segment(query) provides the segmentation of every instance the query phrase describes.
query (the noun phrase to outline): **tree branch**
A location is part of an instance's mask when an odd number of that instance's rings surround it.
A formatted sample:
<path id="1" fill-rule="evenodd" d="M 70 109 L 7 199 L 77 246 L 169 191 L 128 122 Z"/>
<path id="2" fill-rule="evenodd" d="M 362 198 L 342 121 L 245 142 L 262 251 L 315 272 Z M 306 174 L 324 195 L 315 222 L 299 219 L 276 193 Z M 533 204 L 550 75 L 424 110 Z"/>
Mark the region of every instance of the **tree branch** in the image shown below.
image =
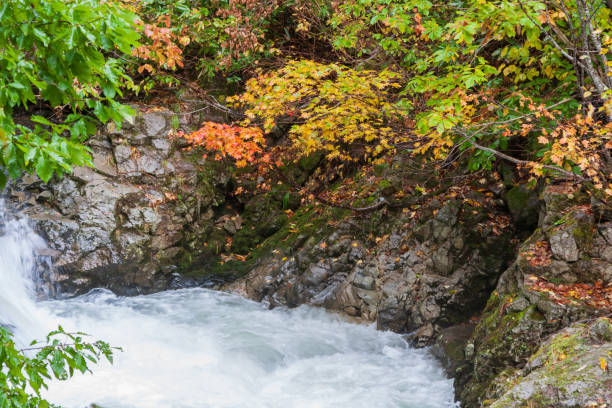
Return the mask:
<path id="1" fill-rule="evenodd" d="M 480 145 L 464 132 L 463 131 L 461 135 L 464 141 L 470 143 L 474 147 L 482 151 L 487 152 L 497 157 L 508 161 L 518 165 L 531 165 L 535 162 L 525 160 L 521 160 L 513 157 L 501 152 L 485 146 Z M 579 175 L 573 173 L 565 170 L 561 168 L 549 165 L 539 165 L 546 169 L 557 172 L 565 176 L 584 182 L 588 181 L 588 180 Z"/>

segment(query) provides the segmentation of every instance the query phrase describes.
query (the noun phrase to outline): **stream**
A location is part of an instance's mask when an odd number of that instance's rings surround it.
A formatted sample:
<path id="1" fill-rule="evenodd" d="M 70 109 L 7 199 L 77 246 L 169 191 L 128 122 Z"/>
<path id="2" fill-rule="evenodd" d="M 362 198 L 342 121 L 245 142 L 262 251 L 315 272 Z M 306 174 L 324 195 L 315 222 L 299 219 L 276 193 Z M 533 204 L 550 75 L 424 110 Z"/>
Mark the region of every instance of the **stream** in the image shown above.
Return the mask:
<path id="1" fill-rule="evenodd" d="M 119 297 L 107 290 L 97 289 L 83 296 L 67 300 L 49 300 L 40 285 L 41 273 L 48 267 L 46 258 L 37 255 L 46 244 L 22 219 L 10 219 L 0 203 L 0 323 L 13 331 L 18 343 L 26 344 L 34 338 L 40 338 L 60 324 L 68 331 L 82 331 L 124 349 L 116 353 L 114 365 L 105 362 L 93 367 L 93 374 L 78 375 L 66 382 L 53 381 L 44 397 L 66 408 L 84 408 L 95 402 L 104 408 L 231 408 L 441 408 L 454 407 L 452 380 L 447 379 L 440 365 L 428 350 L 411 348 L 399 334 L 378 331 L 372 326 L 352 324 L 319 308 L 305 307 L 268 310 L 266 306 L 234 295 L 203 289 L 183 289 L 136 297 Z"/>

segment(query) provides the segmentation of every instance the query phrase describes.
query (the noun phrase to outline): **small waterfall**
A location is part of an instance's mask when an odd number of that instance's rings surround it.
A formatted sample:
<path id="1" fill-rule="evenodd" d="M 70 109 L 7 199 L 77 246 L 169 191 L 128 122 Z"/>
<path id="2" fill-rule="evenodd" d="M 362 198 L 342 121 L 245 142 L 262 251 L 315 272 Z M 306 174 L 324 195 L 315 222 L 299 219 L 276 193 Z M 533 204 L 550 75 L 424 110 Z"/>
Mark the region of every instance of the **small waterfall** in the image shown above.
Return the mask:
<path id="1" fill-rule="evenodd" d="M 48 260 L 43 259 L 36 254 L 47 247 L 44 240 L 34 232 L 28 224 L 26 219 L 20 218 L 9 212 L 3 200 L 0 199 L 0 324 L 10 329 L 16 336 L 18 341 L 25 343 L 40 335 L 45 314 L 35 303 L 36 298 L 45 292 L 37 293 L 37 285 L 41 278 L 40 270 L 49 264 Z M 38 289 L 42 291 L 42 285 Z"/>

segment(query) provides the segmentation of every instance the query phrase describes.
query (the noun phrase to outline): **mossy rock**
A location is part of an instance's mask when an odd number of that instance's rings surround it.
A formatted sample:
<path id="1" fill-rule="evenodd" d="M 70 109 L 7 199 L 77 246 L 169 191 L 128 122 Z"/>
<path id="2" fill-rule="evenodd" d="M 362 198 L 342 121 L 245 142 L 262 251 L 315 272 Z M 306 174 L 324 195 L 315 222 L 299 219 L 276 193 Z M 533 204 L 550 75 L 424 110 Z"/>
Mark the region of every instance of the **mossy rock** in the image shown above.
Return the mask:
<path id="1" fill-rule="evenodd" d="M 505 195 L 505 201 L 512 216 L 516 228 L 522 230 L 529 230 L 534 228 L 537 226 L 539 215 L 539 203 L 538 192 L 523 185 L 519 185 L 510 189 Z"/>
<path id="2" fill-rule="evenodd" d="M 563 407 L 602 407 L 604 403 L 612 401 L 612 373 L 608 370 L 602 370 L 601 361 L 612 363 L 612 341 L 594 338 L 590 333 L 595 325 L 606 325 L 612 331 L 612 325 L 608 318 L 601 318 L 591 324 L 575 324 L 555 334 L 546 341 L 530 359 L 524 370 L 512 378 L 501 382 L 501 396 L 490 404 L 490 408 L 517 408 L 526 406 L 536 408 Z"/>
<path id="3" fill-rule="evenodd" d="M 510 306 L 522 297 L 517 293 L 501 296 L 495 291 L 489 300 L 486 308 L 470 342 L 475 348 L 475 353 L 472 359 L 473 367 L 473 375 L 461 393 L 461 398 L 469 407 L 478 405 L 480 400 L 486 399 L 495 378 L 500 372 L 523 365 L 538 345 L 543 332 L 545 323 L 542 316 L 534 306 L 526 302 L 523 310 L 513 308 Z"/>
<path id="4" fill-rule="evenodd" d="M 282 202 L 275 200 L 273 194 L 262 194 L 255 197 L 246 204 L 244 212 L 242 213 L 243 223 L 242 228 L 234 235 L 232 246 L 232 251 L 241 254 L 247 254 L 258 245 L 266 238 L 271 236 L 280 230 L 287 222 L 288 216 L 284 211 L 282 207 Z"/>

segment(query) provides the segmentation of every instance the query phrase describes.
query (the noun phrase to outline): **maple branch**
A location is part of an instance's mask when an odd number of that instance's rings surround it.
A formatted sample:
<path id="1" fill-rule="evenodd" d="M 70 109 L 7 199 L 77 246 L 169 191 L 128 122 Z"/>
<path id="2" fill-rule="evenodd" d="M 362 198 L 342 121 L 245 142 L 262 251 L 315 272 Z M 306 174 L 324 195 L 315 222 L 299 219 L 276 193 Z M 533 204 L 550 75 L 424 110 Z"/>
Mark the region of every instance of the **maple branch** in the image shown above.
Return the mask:
<path id="1" fill-rule="evenodd" d="M 390 202 L 386 198 L 382 197 L 377 198 L 375 204 L 367 207 L 356 208 L 345 205 L 340 204 L 336 204 L 320 196 L 315 196 L 316 200 L 324 204 L 332 207 L 350 210 L 356 212 L 368 212 L 376 210 L 385 206 L 390 205 Z"/>
<path id="2" fill-rule="evenodd" d="M 460 132 L 464 141 L 470 143 L 474 147 L 482 151 L 484 151 L 502 159 L 506 160 L 518 165 L 531 165 L 535 163 L 531 161 L 518 159 L 496 150 L 479 144 L 464 132 L 459 129 L 455 129 Z M 576 179 L 582 182 L 587 182 L 588 180 L 581 176 L 565 170 L 561 168 L 549 165 L 537 164 L 540 166 L 549 170 L 557 172 L 568 177 Z"/>
<path id="3" fill-rule="evenodd" d="M 230 108 L 218 102 L 215 97 L 211 95 L 207 95 L 202 99 L 183 99 L 183 101 L 188 102 L 192 102 L 201 103 L 209 107 L 213 108 L 217 110 L 225 113 L 233 117 L 242 118 L 246 116 L 239 111 Z M 180 115 L 186 115 L 196 113 L 206 109 L 207 108 L 202 108 L 190 112 L 182 113 Z"/>

